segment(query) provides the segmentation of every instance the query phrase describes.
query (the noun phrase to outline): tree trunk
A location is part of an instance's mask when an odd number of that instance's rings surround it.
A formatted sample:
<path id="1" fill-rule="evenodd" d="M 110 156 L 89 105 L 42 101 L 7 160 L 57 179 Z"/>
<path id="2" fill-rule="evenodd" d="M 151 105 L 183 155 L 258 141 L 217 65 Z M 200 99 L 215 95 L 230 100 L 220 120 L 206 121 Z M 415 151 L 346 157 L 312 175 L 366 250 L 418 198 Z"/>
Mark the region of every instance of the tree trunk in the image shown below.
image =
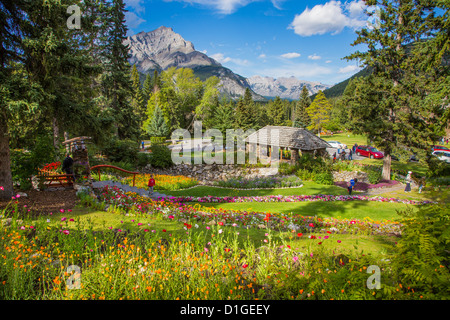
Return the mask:
<path id="1" fill-rule="evenodd" d="M 391 155 L 389 154 L 385 154 L 385 156 L 383 160 L 382 179 L 383 180 L 390 180 L 391 172 Z"/>
<path id="2" fill-rule="evenodd" d="M 0 187 L 2 187 L 0 191 L 0 199 L 10 200 L 14 194 L 13 183 L 11 169 L 10 156 L 9 139 L 7 125 L 6 115 L 6 111 L 2 110 L 0 114 Z"/>
<path id="3" fill-rule="evenodd" d="M 68 132 L 66 130 L 64 133 L 64 139 L 65 141 L 69 140 L 70 137 Z M 66 154 L 69 154 L 70 152 L 70 144 L 67 144 L 65 145 L 66 149 Z"/>
<path id="4" fill-rule="evenodd" d="M 53 117 L 52 125 L 53 127 L 53 145 L 56 152 L 58 155 L 59 147 L 59 128 L 56 117 Z"/>

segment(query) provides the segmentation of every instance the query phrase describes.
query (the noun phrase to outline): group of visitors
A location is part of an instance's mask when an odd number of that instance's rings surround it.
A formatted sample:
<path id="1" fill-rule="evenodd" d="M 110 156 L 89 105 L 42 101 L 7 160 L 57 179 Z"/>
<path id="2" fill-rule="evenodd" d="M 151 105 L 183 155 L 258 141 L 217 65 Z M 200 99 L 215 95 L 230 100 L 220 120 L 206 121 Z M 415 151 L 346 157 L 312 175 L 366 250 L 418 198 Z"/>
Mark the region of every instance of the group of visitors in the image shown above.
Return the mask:
<path id="1" fill-rule="evenodd" d="M 354 155 L 357 147 L 357 145 L 355 142 L 355 145 L 350 149 L 349 150 L 347 154 L 346 149 L 343 149 L 341 152 L 341 148 L 337 148 L 337 154 L 336 151 L 333 155 L 333 161 L 340 160 L 353 160 L 353 153 Z"/>
<path id="2" fill-rule="evenodd" d="M 445 137 L 443 137 L 440 139 L 440 143 L 443 144 L 447 144 L 448 146 L 449 139 Z"/>

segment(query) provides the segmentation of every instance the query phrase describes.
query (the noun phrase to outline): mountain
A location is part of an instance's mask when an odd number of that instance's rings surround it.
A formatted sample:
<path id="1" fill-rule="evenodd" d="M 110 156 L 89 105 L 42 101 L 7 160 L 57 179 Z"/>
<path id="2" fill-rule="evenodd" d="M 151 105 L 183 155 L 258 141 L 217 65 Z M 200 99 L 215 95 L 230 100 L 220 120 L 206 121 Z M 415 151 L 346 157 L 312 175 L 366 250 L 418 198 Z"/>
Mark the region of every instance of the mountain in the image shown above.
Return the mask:
<path id="1" fill-rule="evenodd" d="M 371 74 L 373 70 L 367 67 L 360 71 L 349 78 L 325 90 L 323 90 L 324 95 L 325 94 L 326 98 L 331 98 L 338 97 L 342 96 L 350 80 L 360 77 L 365 77 Z M 311 99 L 314 99 L 316 95 L 316 92 L 315 94 L 311 96 Z"/>
<path id="2" fill-rule="evenodd" d="M 126 39 L 124 44 L 129 46 L 129 50 L 130 56 L 129 61 L 131 65 L 136 65 L 138 71 L 143 74 L 151 73 L 155 70 L 161 71 L 166 70 L 171 67 L 182 68 L 189 68 L 193 69 L 195 75 L 204 81 L 211 76 L 217 76 L 220 80 L 220 91 L 232 98 L 236 98 L 244 95 L 246 88 L 251 88 L 246 79 L 236 74 L 202 52 L 196 51 L 192 42 L 184 40 L 182 36 L 174 32 L 173 29 L 162 26 L 154 31 L 146 32 L 141 32 Z M 257 101 L 265 101 L 266 99 L 252 91 L 253 99 Z"/>
<path id="3" fill-rule="evenodd" d="M 283 99 L 296 100 L 298 99 L 301 93 L 303 86 L 306 86 L 310 94 L 311 95 L 316 93 L 320 90 L 324 90 L 329 88 L 332 86 L 316 82 L 303 81 L 296 78 L 292 76 L 287 78 L 283 77 L 277 79 L 270 77 L 254 76 L 247 79 L 250 86 L 253 91 L 267 98 L 273 98 L 277 96 Z"/>

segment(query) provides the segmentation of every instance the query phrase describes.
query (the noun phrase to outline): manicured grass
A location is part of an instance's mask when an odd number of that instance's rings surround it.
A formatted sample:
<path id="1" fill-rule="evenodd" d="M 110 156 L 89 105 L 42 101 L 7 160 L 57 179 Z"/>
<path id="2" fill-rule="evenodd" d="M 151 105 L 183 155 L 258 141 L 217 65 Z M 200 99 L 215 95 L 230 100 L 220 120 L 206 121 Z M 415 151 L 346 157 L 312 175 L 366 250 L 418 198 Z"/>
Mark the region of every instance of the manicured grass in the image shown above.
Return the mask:
<path id="1" fill-rule="evenodd" d="M 343 133 L 335 134 L 332 136 L 321 136 L 322 139 L 326 141 L 338 141 L 342 143 L 347 145 L 348 148 L 350 148 L 356 143 L 359 145 L 366 145 L 368 144 L 367 139 L 368 138 L 362 135 L 357 135 L 350 132 L 345 132 Z"/>
<path id="2" fill-rule="evenodd" d="M 289 213 L 300 214 L 304 216 L 315 216 L 323 218 L 328 217 L 348 219 L 360 219 L 369 218 L 376 221 L 385 220 L 397 220 L 399 217 L 396 210 L 405 210 L 408 205 L 399 203 L 389 203 L 369 201 L 306 201 L 304 202 L 276 202 L 266 203 L 262 202 L 242 203 L 203 203 L 202 205 L 211 207 L 238 210 L 243 210 L 263 212 L 282 213 Z"/>
<path id="3" fill-rule="evenodd" d="M 304 181 L 303 183 L 303 187 L 297 188 L 275 189 L 246 190 L 232 189 L 225 189 L 206 186 L 201 186 L 186 190 L 173 191 L 167 192 L 168 195 L 175 196 L 192 196 L 196 197 L 211 196 L 216 196 L 220 197 L 229 196 L 253 196 L 276 195 L 314 195 L 318 194 L 335 195 L 344 195 L 348 193 L 344 188 L 331 185 L 332 186 L 321 185 L 314 182 Z"/>
<path id="4" fill-rule="evenodd" d="M 279 232 L 271 230 L 253 228 L 247 229 L 226 226 L 222 228 L 228 232 L 238 232 L 238 243 L 243 244 L 249 240 L 257 247 L 267 245 L 268 231 L 272 240 L 290 246 L 298 252 L 307 252 L 322 249 L 328 249 L 343 253 L 370 253 L 378 256 L 383 255 L 390 251 L 396 240 L 395 237 L 382 236 L 343 234 L 313 233 L 319 241 L 311 241 L 306 234 L 300 237 L 294 232 Z M 89 209 L 90 208 L 79 207 L 70 212 L 53 214 L 49 219 L 48 225 L 61 227 L 65 229 L 90 229 L 94 231 L 105 231 L 109 229 L 119 229 L 132 232 L 145 229 L 156 233 L 158 237 L 167 239 L 174 238 L 187 238 L 187 233 L 182 222 L 164 220 L 157 216 L 141 215 L 126 215 Z M 207 230 L 205 225 L 201 224 L 196 228 L 190 229 L 190 237 L 199 236 L 206 243 L 214 239 L 213 232 Z M 61 223 L 62 218 L 68 219 Z M 70 218 L 75 221 L 69 222 Z M 323 238 L 328 236 L 328 240 Z"/>
<path id="5" fill-rule="evenodd" d="M 428 167 L 424 164 L 413 162 L 408 162 L 392 161 L 391 164 L 391 168 L 394 170 L 405 171 L 403 172 L 412 171 L 414 175 L 415 174 L 422 176 L 425 176 L 428 169 Z M 383 160 L 381 159 L 371 159 L 367 158 L 367 159 L 360 160 L 356 160 L 354 161 L 359 161 L 364 164 L 380 166 L 381 168 L 383 165 Z"/>

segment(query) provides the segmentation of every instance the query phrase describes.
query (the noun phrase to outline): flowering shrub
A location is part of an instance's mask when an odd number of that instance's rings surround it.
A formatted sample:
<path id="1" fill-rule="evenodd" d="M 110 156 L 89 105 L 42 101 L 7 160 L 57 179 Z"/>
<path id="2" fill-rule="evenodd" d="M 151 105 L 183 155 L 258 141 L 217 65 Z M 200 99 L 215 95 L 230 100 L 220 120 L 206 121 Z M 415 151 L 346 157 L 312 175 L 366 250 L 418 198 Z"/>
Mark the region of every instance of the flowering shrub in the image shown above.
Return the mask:
<path id="1" fill-rule="evenodd" d="M 215 182 L 215 185 L 228 188 L 245 189 L 271 188 L 288 187 L 296 187 L 302 185 L 302 181 L 295 176 L 279 177 L 274 176 L 272 177 L 263 177 L 252 179 L 248 179 L 241 177 L 235 178 L 231 178 L 225 181 L 219 181 Z"/>

